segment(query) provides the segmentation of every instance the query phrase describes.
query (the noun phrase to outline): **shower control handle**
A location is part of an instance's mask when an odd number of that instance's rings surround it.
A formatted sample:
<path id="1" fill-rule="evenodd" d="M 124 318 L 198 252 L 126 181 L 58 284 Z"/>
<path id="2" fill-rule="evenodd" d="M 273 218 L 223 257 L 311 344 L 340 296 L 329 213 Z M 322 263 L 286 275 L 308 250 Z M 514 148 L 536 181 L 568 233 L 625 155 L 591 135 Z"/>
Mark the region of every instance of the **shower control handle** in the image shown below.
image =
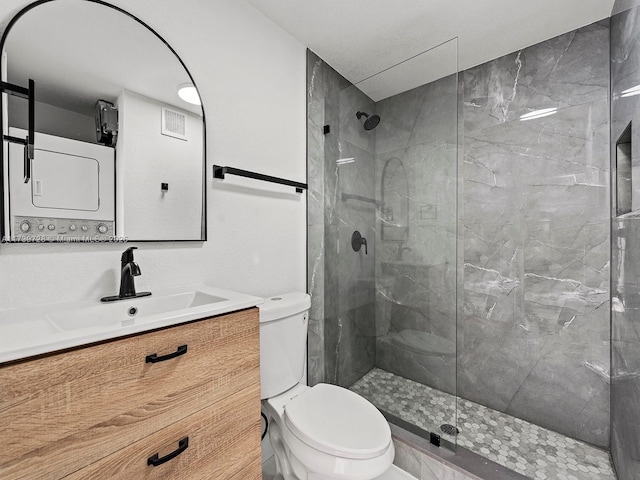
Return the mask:
<path id="1" fill-rule="evenodd" d="M 358 252 L 364 244 L 365 250 L 365 255 L 368 254 L 368 249 L 367 240 L 361 235 L 359 231 L 358 232 L 357 230 L 353 232 L 351 239 L 351 245 L 354 251 Z"/>

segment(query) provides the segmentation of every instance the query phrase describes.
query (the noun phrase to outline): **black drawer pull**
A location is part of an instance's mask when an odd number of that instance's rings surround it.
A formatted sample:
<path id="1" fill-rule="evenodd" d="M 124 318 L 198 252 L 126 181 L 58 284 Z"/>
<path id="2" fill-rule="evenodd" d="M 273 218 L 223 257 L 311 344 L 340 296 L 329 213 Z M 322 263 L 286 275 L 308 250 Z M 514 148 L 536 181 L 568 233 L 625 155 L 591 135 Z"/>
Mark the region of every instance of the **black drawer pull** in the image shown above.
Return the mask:
<path id="1" fill-rule="evenodd" d="M 159 356 L 155 353 L 150 355 L 147 355 L 145 363 L 156 363 L 164 361 L 183 355 L 187 353 L 187 345 L 180 345 L 175 352 L 163 356 Z"/>
<path id="2" fill-rule="evenodd" d="M 188 444 L 189 438 L 185 437 L 179 441 L 178 448 L 160 459 L 157 453 L 152 456 L 148 458 L 148 465 L 158 466 L 171 460 L 179 455 L 183 452 L 188 448 Z"/>

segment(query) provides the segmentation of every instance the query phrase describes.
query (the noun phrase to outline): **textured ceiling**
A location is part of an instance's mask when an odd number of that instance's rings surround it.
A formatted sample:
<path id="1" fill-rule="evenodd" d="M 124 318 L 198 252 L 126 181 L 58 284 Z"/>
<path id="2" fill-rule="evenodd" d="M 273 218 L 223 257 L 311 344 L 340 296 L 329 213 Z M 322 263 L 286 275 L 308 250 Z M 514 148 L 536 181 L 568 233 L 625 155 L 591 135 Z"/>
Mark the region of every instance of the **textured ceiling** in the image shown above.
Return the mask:
<path id="1" fill-rule="evenodd" d="M 474 66 L 610 16 L 614 0 L 247 0 L 254 6 L 317 54 L 351 82 L 357 83 L 412 57 L 421 65 L 410 68 L 418 86 L 455 71 L 455 58 L 451 46 L 431 52 L 428 60 L 420 54 L 458 36 L 458 71 Z M 363 84 L 363 90 L 376 100 L 398 93 L 388 77 L 377 82 L 370 80 Z"/>

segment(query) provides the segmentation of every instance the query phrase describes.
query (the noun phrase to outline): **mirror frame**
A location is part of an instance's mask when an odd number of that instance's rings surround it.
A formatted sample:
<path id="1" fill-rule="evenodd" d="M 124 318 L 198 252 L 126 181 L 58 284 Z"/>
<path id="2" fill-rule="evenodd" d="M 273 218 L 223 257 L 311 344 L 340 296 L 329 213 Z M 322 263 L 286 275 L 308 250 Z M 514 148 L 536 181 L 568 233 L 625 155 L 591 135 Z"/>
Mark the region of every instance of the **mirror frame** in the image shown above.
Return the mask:
<path id="1" fill-rule="evenodd" d="M 4 193 L 0 195 L 0 243 L 27 244 L 53 244 L 57 243 L 70 244 L 79 244 L 149 242 L 202 242 L 207 241 L 207 179 L 206 174 L 207 168 L 206 117 L 201 95 L 193 76 L 179 55 L 162 36 L 147 24 L 134 15 L 119 7 L 101 0 L 77 0 L 101 5 L 112 9 L 132 19 L 150 32 L 165 45 L 176 58 L 185 71 L 200 96 L 203 131 L 202 186 L 202 204 L 201 235 L 200 239 L 154 239 L 150 240 L 142 239 L 127 239 L 123 241 L 116 239 L 112 241 L 63 242 L 47 241 L 22 242 L 6 240 L 9 232 L 5 232 L 5 206 Z M 4 189 L 6 179 L 4 173 L 5 145 L 7 141 L 4 133 L 5 125 L 3 112 L 5 107 L 4 102 L 5 93 L 0 90 L 0 168 L 0 189 Z M 59 0 L 37 0 L 23 8 L 16 14 L 11 19 L 4 30 L 0 42 L 0 54 L 4 50 L 6 39 L 15 23 L 31 10 L 43 4 L 55 2 Z M 2 78 L 2 66 L 0 62 L 0 78 Z"/>

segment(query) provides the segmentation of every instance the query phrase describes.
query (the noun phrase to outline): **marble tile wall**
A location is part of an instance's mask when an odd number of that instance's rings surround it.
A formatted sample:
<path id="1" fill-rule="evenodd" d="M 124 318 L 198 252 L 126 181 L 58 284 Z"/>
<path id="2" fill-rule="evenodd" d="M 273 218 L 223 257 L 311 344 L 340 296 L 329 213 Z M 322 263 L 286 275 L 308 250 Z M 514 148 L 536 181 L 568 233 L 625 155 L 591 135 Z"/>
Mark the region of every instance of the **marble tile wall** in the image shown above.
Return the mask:
<path id="1" fill-rule="evenodd" d="M 612 434 L 611 454 L 620 480 L 640 479 L 640 425 L 638 421 L 640 416 L 640 256 L 636 247 L 640 241 L 640 220 L 638 208 L 616 219 L 615 202 L 612 201 L 612 258 L 611 267 L 612 311 L 611 420 Z M 620 92 L 640 84 L 640 7 L 634 7 L 611 17 L 611 87 L 612 93 L 611 116 L 611 160 L 612 178 L 616 177 L 617 140 L 631 122 L 632 126 L 631 149 L 633 180 L 632 194 L 635 200 L 640 197 L 639 175 L 640 169 L 640 96 L 622 97 Z M 616 197 L 616 181 L 612 185 L 612 199 Z"/>
<path id="2" fill-rule="evenodd" d="M 308 278 L 308 291 L 312 298 L 308 334 L 308 381 L 311 386 L 324 380 L 325 365 L 324 350 L 324 335 L 325 315 L 324 302 L 325 254 L 325 212 L 324 143 L 323 129 L 324 121 L 325 91 L 336 93 L 348 85 L 347 81 L 334 72 L 318 57 L 307 49 L 307 133 L 308 209 L 308 246 L 307 264 Z"/>
<path id="3" fill-rule="evenodd" d="M 309 222 L 309 254 L 308 258 L 309 288 L 312 298 L 308 346 L 308 380 L 311 385 L 322 381 L 348 386 L 375 366 L 375 294 L 374 290 L 375 204 L 361 201 L 357 197 L 375 199 L 375 159 L 373 154 L 375 145 L 375 132 L 366 132 L 355 112 L 362 110 L 373 113 L 373 101 L 353 86 L 313 53 L 308 51 L 308 104 Z M 351 236 L 356 229 L 368 241 L 367 254 L 364 247 L 357 253 L 351 248 Z M 324 124 L 331 126 L 328 134 L 323 133 Z"/>
<path id="4" fill-rule="evenodd" d="M 612 435 L 611 453 L 619 480 L 630 480 L 640 478 L 640 425 L 637 420 L 640 416 L 640 327 L 640 279 L 640 256 L 635 250 L 640 234 L 640 218 L 613 221 L 612 239 L 614 246 L 612 256 L 612 358 L 611 421 Z"/>
<path id="5" fill-rule="evenodd" d="M 463 315 L 458 324 L 458 394 L 467 399 L 602 447 L 609 446 L 609 253 L 608 77 L 609 35 L 608 22 L 599 22 L 463 72 L 464 164 L 464 293 Z M 555 106 L 557 113 L 537 120 L 519 121 L 522 114 Z"/>
<path id="6" fill-rule="evenodd" d="M 615 0 L 611 15 L 613 16 L 623 12 L 626 10 L 636 7 L 640 5 L 640 0 Z"/>

